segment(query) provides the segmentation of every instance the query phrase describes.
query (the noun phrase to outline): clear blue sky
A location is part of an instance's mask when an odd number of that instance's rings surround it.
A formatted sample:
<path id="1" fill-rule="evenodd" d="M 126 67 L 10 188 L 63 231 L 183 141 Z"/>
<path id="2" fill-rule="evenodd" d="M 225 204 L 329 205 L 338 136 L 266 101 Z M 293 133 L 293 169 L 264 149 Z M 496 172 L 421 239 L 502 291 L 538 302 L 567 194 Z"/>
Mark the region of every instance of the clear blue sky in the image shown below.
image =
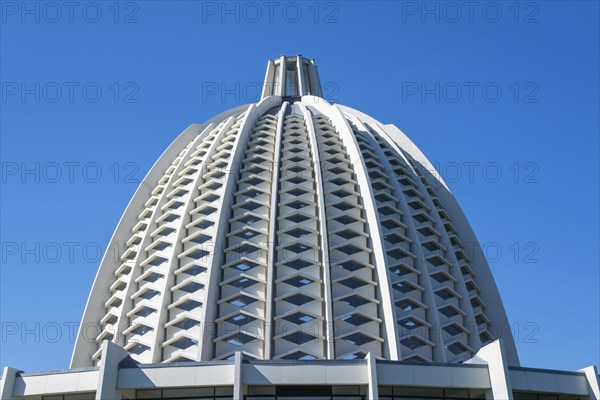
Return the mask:
<path id="1" fill-rule="evenodd" d="M 256 100 L 267 60 L 284 53 L 316 58 L 327 97 L 401 128 L 442 171 L 486 251 L 510 320 L 517 333 L 517 347 L 524 366 L 572 370 L 599 363 L 599 2 L 480 2 L 471 9 L 463 3 L 419 2 L 278 2 L 271 10 L 262 2 L 239 3 L 176 1 L 101 2 L 82 2 L 70 9 L 61 2 L 1 2 L 1 155 L 2 159 L 1 224 L 2 260 L 0 272 L 0 364 L 35 371 L 67 368 L 73 344 L 69 327 L 79 321 L 99 262 L 98 249 L 105 248 L 119 219 L 139 181 L 170 142 L 191 123 L 200 123 L 231 106 Z"/>

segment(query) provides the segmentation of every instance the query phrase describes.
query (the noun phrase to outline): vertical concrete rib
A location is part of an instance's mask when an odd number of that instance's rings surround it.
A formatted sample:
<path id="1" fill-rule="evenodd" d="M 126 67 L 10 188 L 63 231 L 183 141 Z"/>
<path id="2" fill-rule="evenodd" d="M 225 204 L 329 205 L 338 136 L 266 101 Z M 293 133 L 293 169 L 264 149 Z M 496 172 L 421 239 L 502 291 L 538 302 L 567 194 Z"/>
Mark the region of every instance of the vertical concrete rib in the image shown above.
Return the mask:
<path id="1" fill-rule="evenodd" d="M 168 320 L 169 311 L 168 307 L 172 300 L 172 294 L 171 289 L 175 284 L 175 277 L 174 272 L 178 265 L 178 255 L 183 246 L 181 241 L 185 235 L 186 230 L 185 226 L 189 212 L 193 207 L 193 200 L 198 190 L 197 188 L 202 175 L 199 172 L 194 179 L 191 191 L 188 195 L 187 204 L 181 214 L 180 221 L 177 228 L 176 240 L 173 244 L 171 253 L 168 260 L 168 268 L 166 272 L 164 290 L 162 293 L 161 301 L 158 305 L 158 310 L 159 316 L 155 332 L 154 344 L 150 347 L 153 351 L 152 362 L 157 363 L 163 361 L 162 345 L 165 340 L 166 332 L 165 324 Z M 194 146 L 201 142 L 198 137 L 188 149 L 188 150 L 171 176 L 171 181 L 179 179 L 179 174 L 192 154 Z M 224 124 L 211 146 L 212 149 L 222 136 L 234 122 L 235 118 L 231 116 Z M 205 156 L 205 160 L 208 160 L 211 154 L 209 150 Z M 169 191 L 165 190 L 163 194 L 165 196 Z M 151 237 L 148 234 L 147 238 Z M 170 183 L 167 187 L 171 186 Z"/>
<path id="2" fill-rule="evenodd" d="M 300 103 L 299 105 L 304 117 L 309 137 L 311 154 L 314 167 L 319 223 L 319 229 L 321 261 L 323 272 L 323 276 L 325 315 L 325 331 L 326 351 L 327 359 L 335 359 L 334 345 L 335 339 L 334 334 L 333 305 L 331 283 L 331 278 L 329 264 L 329 256 L 328 233 L 326 223 L 324 189 L 322 179 L 321 165 L 319 159 L 319 154 L 317 146 L 317 140 L 312 118 L 311 113 L 304 104 Z"/>
<path id="3" fill-rule="evenodd" d="M 278 118 L 275 136 L 274 158 L 272 166 L 271 183 L 271 192 L 269 216 L 268 253 L 268 258 L 266 278 L 267 287 L 266 291 L 265 310 L 265 317 L 266 321 L 265 332 L 265 358 L 270 360 L 273 356 L 273 325 L 274 289 L 276 253 L 277 217 L 278 212 L 277 207 L 278 202 L 279 180 L 281 157 L 281 142 L 283 133 L 284 119 L 286 110 L 289 103 L 284 101 L 279 111 L 277 117 Z"/>
<path id="4" fill-rule="evenodd" d="M 415 253 L 419 255 L 421 243 L 409 208 L 405 197 L 398 183 L 398 179 L 393 170 L 392 166 L 380 147 L 374 139 L 373 147 L 385 167 L 393 177 L 390 182 L 394 190 L 394 194 L 400 204 L 400 208 L 405 217 L 405 222 L 410 232 L 410 238 L 414 241 L 414 245 L 417 250 Z M 428 308 L 428 314 L 433 313 L 437 316 L 437 311 L 435 305 L 435 301 L 431 295 L 431 284 L 428 271 L 422 257 L 417 257 L 415 263 L 417 270 L 421 272 L 422 283 L 425 288 L 425 294 L 427 299 L 426 304 Z M 370 131 L 358 117 L 355 122 L 360 129 L 373 137 Z M 427 318 L 428 322 L 431 320 Z"/>
<path id="5" fill-rule="evenodd" d="M 224 184 L 223 195 L 216 220 L 215 232 L 222 232 L 221 238 L 225 238 L 229 231 L 229 220 L 234 199 L 234 193 L 237 182 L 238 168 L 241 164 L 252 130 L 260 116 L 271 108 L 281 104 L 281 97 L 268 97 L 263 99 L 259 103 L 250 105 L 242 121 L 234 142 L 227 168 L 226 180 Z M 225 255 L 220 253 L 218 257 L 214 256 L 209 271 L 209 276 L 207 280 L 206 304 L 214 305 L 218 303 L 220 292 L 220 284 L 223 275 L 220 267 L 223 263 Z M 205 332 L 202 339 L 206 341 L 201 360 L 209 360 L 214 358 L 215 347 L 212 341 L 215 332 L 206 332 L 207 327 L 216 327 L 215 320 L 218 313 L 218 307 L 206 307 L 205 319 L 203 320 Z M 215 252 L 220 248 L 215 247 Z M 224 250 L 225 241 L 222 245 Z"/>
<path id="6" fill-rule="evenodd" d="M 203 182 L 203 170 L 209 167 L 208 160 L 210 160 L 216 149 L 219 146 L 224 135 L 231 127 L 237 118 L 231 117 L 226 120 L 210 145 L 201 164 L 200 169 L 196 174 L 192 182 L 192 188 L 186 205 L 182 214 L 181 222 L 178 228 L 176 239 L 173 246 L 174 250 L 173 254 L 170 260 L 170 264 L 167 287 L 169 290 L 169 296 L 163 296 L 163 300 L 161 308 L 166 310 L 171 302 L 173 294 L 170 289 L 174 286 L 175 282 L 174 272 L 179 265 L 180 260 L 177 256 L 183 249 L 182 241 L 185 237 L 187 233 L 186 225 L 191 221 L 192 217 L 190 213 L 195 207 L 195 203 L 194 199 L 200 194 L 198 188 Z M 161 349 L 166 337 L 166 329 L 165 325 L 168 320 L 168 310 L 159 317 L 159 326 L 157 330 L 155 345 L 155 349 Z M 154 362 L 164 361 L 164 356 L 154 360 Z M 186 164 L 182 160 L 182 165 Z M 194 144 L 199 143 L 197 140 Z"/>
<path id="7" fill-rule="evenodd" d="M 399 360 L 399 338 L 396 320 L 395 309 L 393 305 L 389 275 L 382 235 L 373 192 L 369 182 L 368 173 L 357 142 L 347 121 L 341 110 L 337 106 L 327 103 L 324 99 L 307 96 L 302 98 L 305 105 L 310 105 L 331 119 L 333 126 L 337 129 L 350 157 L 350 163 L 354 166 L 354 170 L 365 209 L 365 214 L 373 248 L 373 254 L 381 297 L 381 302 L 385 333 L 384 337 L 387 351 L 386 358 L 393 360 Z"/>
<path id="8" fill-rule="evenodd" d="M 432 325 L 434 332 L 431 342 L 436 343 L 433 351 L 434 361 L 447 361 L 442 334 L 441 325 L 434 293 L 431 281 L 430 273 L 422 255 L 422 249 L 418 234 L 413 220 L 411 216 L 409 226 L 414 235 L 413 238 L 419 245 L 418 256 L 416 262 L 423 278 L 423 285 L 425 289 L 425 303 L 428 307 L 428 316 L 427 321 Z M 376 130 L 387 143 L 403 160 L 405 164 L 410 170 L 414 170 L 408 161 L 404 156 L 403 152 L 393 140 L 389 140 L 388 136 L 382 128 L 377 125 L 370 125 Z M 400 195 L 402 210 L 408 216 L 412 215 L 407 204 L 406 199 L 400 190 Z M 395 183 L 395 187 L 399 189 L 396 176 Z M 421 189 L 422 182 L 416 182 Z M 382 158 L 389 164 L 387 157 Z"/>
<path id="9" fill-rule="evenodd" d="M 149 225 L 143 239 L 138 246 L 138 260 L 130 274 L 128 280 L 125 295 L 125 299 L 131 299 L 132 296 L 137 290 L 135 279 L 139 276 L 140 268 L 139 263 L 144 259 L 140 257 L 140 252 L 145 252 L 145 248 L 150 244 L 151 238 L 150 234 L 151 230 Z M 127 314 L 133 307 L 133 302 L 126 301 L 123 305 L 122 309 L 117 321 L 117 330 L 115 334 L 114 342 L 122 346 L 126 345 L 123 329 L 127 329 L 126 322 L 128 319 Z M 193 149 L 195 144 L 200 143 L 207 135 L 211 130 L 215 128 L 214 124 L 210 124 L 206 128 L 194 141 L 190 149 Z M 159 206 L 162 202 L 162 198 L 154 210 L 150 218 L 150 221 L 156 221 L 157 216 L 161 211 Z M 174 179 L 175 173 L 173 173 L 167 185 Z M 167 190 L 164 189 L 163 196 L 166 196 Z M 181 160 L 180 165 L 184 165 L 184 160 Z"/>

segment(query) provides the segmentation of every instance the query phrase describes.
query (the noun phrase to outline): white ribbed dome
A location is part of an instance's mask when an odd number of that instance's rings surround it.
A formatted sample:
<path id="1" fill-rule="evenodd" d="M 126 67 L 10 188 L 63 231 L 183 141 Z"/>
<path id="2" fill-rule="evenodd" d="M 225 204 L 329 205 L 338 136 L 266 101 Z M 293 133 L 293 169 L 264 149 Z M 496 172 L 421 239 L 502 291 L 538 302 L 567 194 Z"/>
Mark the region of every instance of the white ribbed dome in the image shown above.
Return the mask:
<path id="1" fill-rule="evenodd" d="M 504 310 L 488 266 L 472 231 L 451 193 L 416 146 L 396 126 L 383 124 L 349 107 L 329 104 L 322 96 L 315 63 L 302 57 L 282 57 L 269 63 L 261 102 L 234 108 L 200 125 L 192 125 L 177 138 L 155 164 L 134 195 L 111 240 L 123 249 L 117 258 L 112 250 L 105 255 L 92 289 L 73 356 L 72 367 L 93 366 L 101 359 L 100 342 L 109 339 L 128 349 L 133 359 L 142 363 L 230 359 L 236 350 L 256 359 L 361 359 L 369 352 L 388 360 L 459 362 L 470 359 L 481 346 L 503 335 L 511 365 L 519 364 Z"/>

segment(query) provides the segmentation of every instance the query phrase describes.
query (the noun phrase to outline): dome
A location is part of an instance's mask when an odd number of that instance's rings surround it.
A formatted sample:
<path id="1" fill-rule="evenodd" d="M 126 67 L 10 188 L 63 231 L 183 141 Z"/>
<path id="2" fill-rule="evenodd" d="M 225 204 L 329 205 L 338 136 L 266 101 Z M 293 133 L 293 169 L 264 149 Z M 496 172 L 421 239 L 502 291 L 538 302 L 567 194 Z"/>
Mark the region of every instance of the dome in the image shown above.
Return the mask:
<path id="1" fill-rule="evenodd" d="M 313 59 L 283 56 L 268 63 L 261 101 L 233 108 L 201 124 L 190 125 L 162 154 L 133 196 L 113 235 L 111 249 L 104 255 L 90 294 L 72 358 L 71 368 L 96 366 L 102 358 L 101 342 L 109 340 L 125 348 L 136 363 L 227 360 L 239 351 L 246 358 L 264 360 L 362 359 L 369 353 L 382 360 L 459 363 L 471 359 L 481 347 L 502 336 L 510 365 L 519 364 L 505 311 L 489 268 L 466 219 L 451 192 L 423 154 L 396 126 L 382 123 L 350 107 L 329 103 L 323 98 L 317 69 Z"/>

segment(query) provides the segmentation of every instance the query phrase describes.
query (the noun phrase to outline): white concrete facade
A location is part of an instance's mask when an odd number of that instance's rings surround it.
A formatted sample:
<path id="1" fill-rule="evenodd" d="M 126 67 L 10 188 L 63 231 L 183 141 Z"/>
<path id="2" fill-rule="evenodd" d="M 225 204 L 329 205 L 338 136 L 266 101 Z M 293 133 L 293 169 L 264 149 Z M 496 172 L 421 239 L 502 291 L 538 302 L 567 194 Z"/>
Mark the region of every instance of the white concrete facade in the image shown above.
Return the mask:
<path id="1" fill-rule="evenodd" d="M 284 56 L 268 62 L 262 98 L 258 103 L 237 107 L 184 131 L 159 158 L 133 196 L 110 241 L 121 250 L 105 254 L 92 287 L 68 372 L 28 374 L 6 367 L 0 382 L 0 399 L 226 398 L 272 400 L 290 395 L 289 391 L 310 386 L 320 398 L 373 399 L 413 398 L 458 399 L 600 399 L 598 372 L 593 366 L 574 373 L 521 368 L 504 308 L 489 268 L 472 229 L 451 192 L 425 156 L 396 126 L 383 124 L 353 108 L 331 104 L 322 98 L 318 71 L 313 60 Z"/>

